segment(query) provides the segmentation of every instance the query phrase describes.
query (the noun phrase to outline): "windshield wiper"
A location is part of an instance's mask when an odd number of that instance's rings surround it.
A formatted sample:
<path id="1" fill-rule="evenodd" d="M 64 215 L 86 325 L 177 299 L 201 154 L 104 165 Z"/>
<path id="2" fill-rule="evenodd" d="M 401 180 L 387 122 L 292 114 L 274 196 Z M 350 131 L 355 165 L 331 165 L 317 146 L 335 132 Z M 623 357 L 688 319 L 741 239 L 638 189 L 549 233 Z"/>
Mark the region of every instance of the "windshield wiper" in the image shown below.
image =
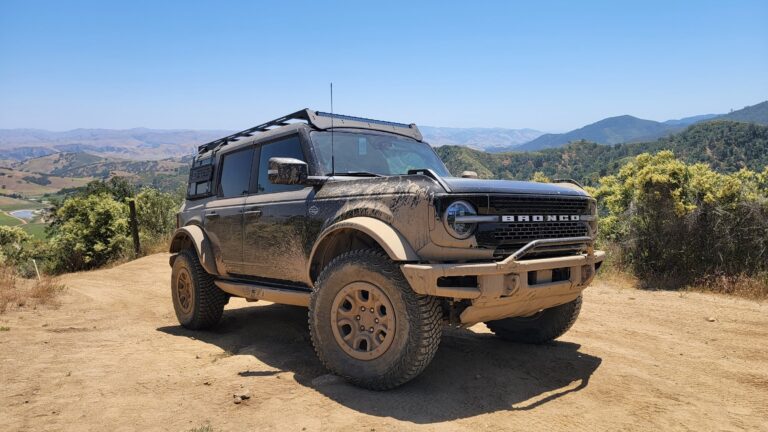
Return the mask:
<path id="1" fill-rule="evenodd" d="M 345 176 L 350 176 L 371 177 L 384 177 L 384 175 L 366 171 L 348 171 L 344 173 L 336 173 Z"/>

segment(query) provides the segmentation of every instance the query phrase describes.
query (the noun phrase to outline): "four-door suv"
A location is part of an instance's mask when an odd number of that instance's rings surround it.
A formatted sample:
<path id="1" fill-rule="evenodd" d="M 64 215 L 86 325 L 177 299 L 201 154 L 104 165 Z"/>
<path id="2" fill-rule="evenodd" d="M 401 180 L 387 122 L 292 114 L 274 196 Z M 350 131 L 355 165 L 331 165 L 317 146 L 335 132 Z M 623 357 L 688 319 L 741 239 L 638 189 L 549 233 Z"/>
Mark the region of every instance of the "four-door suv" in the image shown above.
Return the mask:
<path id="1" fill-rule="evenodd" d="M 309 307 L 309 330 L 316 353 L 328 369 L 358 385 L 374 389 L 389 389 L 407 382 L 426 368 L 436 352 L 443 325 L 470 326 L 484 321 L 496 335 L 515 342 L 544 343 L 565 334 L 579 314 L 582 293 L 605 257 L 593 248 L 597 222 L 595 201 L 578 185 L 476 179 L 469 171 L 461 179 L 452 176 L 415 126 L 325 113 L 306 109 L 201 146 L 190 171 L 187 198 L 178 215 L 178 227 L 171 243 L 172 299 L 179 322 L 189 329 L 205 329 L 216 325 L 230 296 Z"/>

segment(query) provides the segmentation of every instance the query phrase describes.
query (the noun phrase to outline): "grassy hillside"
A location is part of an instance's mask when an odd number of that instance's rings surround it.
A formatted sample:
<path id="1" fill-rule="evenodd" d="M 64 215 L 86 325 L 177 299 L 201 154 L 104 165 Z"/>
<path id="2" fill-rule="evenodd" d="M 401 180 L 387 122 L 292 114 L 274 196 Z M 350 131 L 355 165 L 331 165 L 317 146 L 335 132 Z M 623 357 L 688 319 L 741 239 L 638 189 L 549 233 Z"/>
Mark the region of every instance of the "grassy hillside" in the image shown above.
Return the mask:
<path id="1" fill-rule="evenodd" d="M 733 172 L 745 167 L 760 172 L 768 165 L 768 127 L 746 123 L 723 121 L 712 121 L 691 126 L 679 134 L 649 142 L 608 146 L 587 142 L 573 143 L 557 149 L 549 149 L 538 152 L 491 154 L 460 147 L 448 146 L 435 149 L 453 173 L 458 176 L 463 170 L 473 170 L 485 178 L 530 179 L 535 172 L 542 172 L 548 176 L 558 178 L 571 178 L 593 185 L 599 177 L 616 172 L 628 158 L 644 152 L 654 153 L 664 149 L 672 150 L 678 158 L 690 163 L 703 162 L 722 172 Z"/>
<path id="2" fill-rule="evenodd" d="M 0 168 L 0 194 L 5 195 L 19 194 L 26 196 L 39 196 L 48 193 L 54 193 L 64 188 L 81 187 L 93 178 L 73 177 L 64 177 L 26 172 L 8 168 Z"/>
<path id="3" fill-rule="evenodd" d="M 183 186 L 187 179 L 189 167 L 189 161 L 179 158 L 143 161 L 109 158 L 102 157 L 84 153 L 56 153 L 15 163 L 12 168 L 21 171 L 66 177 L 105 179 L 117 176 L 126 178 L 138 185 L 154 186 L 159 189 L 170 191 Z"/>

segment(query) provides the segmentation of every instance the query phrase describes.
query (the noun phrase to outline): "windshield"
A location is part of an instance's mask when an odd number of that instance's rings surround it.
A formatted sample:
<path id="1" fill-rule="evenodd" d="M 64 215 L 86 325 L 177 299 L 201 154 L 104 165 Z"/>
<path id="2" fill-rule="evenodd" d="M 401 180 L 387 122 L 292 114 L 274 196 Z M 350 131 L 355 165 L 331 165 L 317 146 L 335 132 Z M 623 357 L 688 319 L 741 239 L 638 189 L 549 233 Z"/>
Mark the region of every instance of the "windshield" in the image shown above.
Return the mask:
<path id="1" fill-rule="evenodd" d="M 409 138 L 394 135 L 358 132 L 341 132 L 335 131 L 333 139 L 333 152 L 335 156 L 335 174 L 340 175 L 348 173 L 366 173 L 386 176 L 407 174 L 410 169 L 431 169 L 440 176 L 445 177 L 450 176 L 446 167 L 429 145 Z M 331 132 L 319 131 L 312 131 L 311 137 L 325 175 L 331 174 Z"/>

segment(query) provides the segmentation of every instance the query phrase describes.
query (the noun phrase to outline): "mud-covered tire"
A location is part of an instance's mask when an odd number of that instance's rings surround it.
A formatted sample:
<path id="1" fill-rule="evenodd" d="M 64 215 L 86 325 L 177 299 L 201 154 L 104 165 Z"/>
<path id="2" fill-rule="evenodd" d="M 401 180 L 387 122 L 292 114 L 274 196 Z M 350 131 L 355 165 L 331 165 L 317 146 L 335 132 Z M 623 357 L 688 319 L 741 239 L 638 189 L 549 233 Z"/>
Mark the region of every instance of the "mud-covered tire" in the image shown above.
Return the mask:
<path id="1" fill-rule="evenodd" d="M 187 249 L 180 252 L 174 261 L 172 271 L 171 289 L 174 308 L 179 323 L 186 328 L 194 330 L 208 329 L 217 325 L 221 318 L 225 306 L 228 301 L 229 296 L 215 285 L 212 277 L 203 269 L 195 252 Z"/>
<path id="2" fill-rule="evenodd" d="M 579 297 L 569 303 L 543 310 L 530 317 L 509 318 L 486 322 L 489 329 L 501 338 L 513 342 L 533 344 L 540 344 L 552 341 L 563 335 L 572 327 L 580 312 L 583 297 Z"/>
<path id="3" fill-rule="evenodd" d="M 410 287 L 398 266 L 381 251 L 364 249 L 347 252 L 335 258 L 322 271 L 312 292 L 309 308 L 309 324 L 312 343 L 319 359 L 331 371 L 356 385 L 373 390 L 385 390 L 400 386 L 420 374 L 432 360 L 439 345 L 442 329 L 442 317 L 438 301 L 433 297 L 416 294 Z M 394 331 L 381 338 L 392 337 L 388 344 L 372 338 L 371 347 L 378 343 L 378 349 L 364 347 L 363 352 L 355 352 L 355 346 L 343 346 L 341 308 L 350 294 L 349 288 L 366 290 L 370 286 L 369 296 L 373 298 L 374 294 L 386 297 L 375 305 L 386 303 L 392 310 L 392 315 L 387 315 L 387 319 L 392 319 Z M 376 357 L 361 359 L 352 356 L 375 355 Z M 366 348 L 378 352 L 365 353 Z M 378 327 L 375 336 L 369 337 L 379 338 Z"/>

